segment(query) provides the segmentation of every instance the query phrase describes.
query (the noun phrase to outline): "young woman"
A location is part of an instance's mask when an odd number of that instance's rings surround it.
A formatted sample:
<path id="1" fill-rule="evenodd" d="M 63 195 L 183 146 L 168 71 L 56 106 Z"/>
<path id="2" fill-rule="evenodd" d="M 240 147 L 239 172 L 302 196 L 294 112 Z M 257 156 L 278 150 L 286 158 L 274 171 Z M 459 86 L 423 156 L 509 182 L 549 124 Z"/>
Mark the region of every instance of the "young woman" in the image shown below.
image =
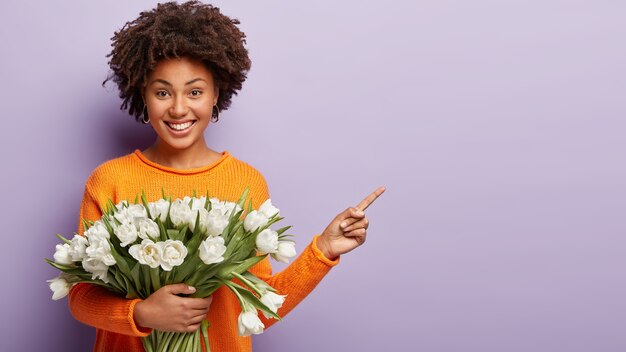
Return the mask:
<path id="1" fill-rule="evenodd" d="M 182 198 L 195 190 L 202 194 L 206 189 L 211 196 L 234 202 L 247 186 L 250 190 L 249 196 L 255 209 L 270 196 L 262 175 L 254 168 L 225 151 L 217 152 L 207 146 L 203 132 L 210 123 L 219 121 L 219 113 L 230 106 L 232 96 L 240 89 L 250 67 L 244 35 L 236 26 L 239 22 L 222 15 L 216 7 L 192 1 L 183 4 L 169 3 L 161 4 L 128 23 L 113 37 L 113 49 L 110 55 L 111 79 L 118 84 L 123 107 L 139 121 L 152 126 L 157 136 L 153 146 L 103 163 L 92 172 L 87 181 L 79 217 L 94 221 L 102 216 L 101 210 L 109 198 L 115 203 L 125 199 L 132 199 L 144 189 L 148 202 L 161 198 L 162 189 L 174 198 Z M 220 289 L 206 299 L 184 297 L 195 289 L 182 283 L 163 287 L 146 299 L 127 300 L 95 285 L 81 284 L 74 286 L 69 297 L 70 309 L 77 320 L 97 328 L 95 351 L 143 351 L 140 336 L 146 336 L 154 329 L 165 331 L 192 332 L 198 329 L 203 319 L 210 320 L 209 337 L 213 351 L 251 351 L 251 338 L 239 336 L 237 321 L 240 309 L 237 299 L 226 289 Z M 322 233 L 316 236 L 304 250 L 283 272 L 273 275 L 267 258 L 250 270 L 288 298 L 277 313 L 283 317 L 304 298 L 339 260 L 339 256 L 363 244 L 369 223 L 363 211 L 385 190 L 381 187 L 367 197 L 359 205 L 347 209 L 335 217 Z M 276 321 L 260 316 L 266 328 Z M 85 231 L 80 220 L 78 233 Z"/>

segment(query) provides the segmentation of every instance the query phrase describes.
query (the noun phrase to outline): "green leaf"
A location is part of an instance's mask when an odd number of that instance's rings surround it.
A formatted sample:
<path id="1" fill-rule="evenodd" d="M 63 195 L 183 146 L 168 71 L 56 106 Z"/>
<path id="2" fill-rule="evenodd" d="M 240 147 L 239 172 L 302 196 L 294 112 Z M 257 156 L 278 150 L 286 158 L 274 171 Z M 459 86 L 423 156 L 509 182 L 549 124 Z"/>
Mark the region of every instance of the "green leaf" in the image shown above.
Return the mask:
<path id="1" fill-rule="evenodd" d="M 114 231 L 112 225 L 110 224 L 110 220 L 106 217 L 102 217 L 101 220 L 107 230 L 108 233 L 113 236 L 114 235 Z M 117 219 L 114 218 L 114 222 L 115 220 L 117 223 Z"/>
<path id="2" fill-rule="evenodd" d="M 67 244 L 69 244 L 72 242 L 61 235 L 57 233 L 57 234 L 54 235 L 58 238 L 63 242 Z"/>
<path id="3" fill-rule="evenodd" d="M 172 202 L 171 201 L 171 197 L 168 197 L 167 200 L 169 205 L 168 206 L 167 214 L 165 224 L 166 228 L 171 228 L 173 225 L 171 221 L 170 211 Z"/>
<path id="4" fill-rule="evenodd" d="M 196 269 L 191 273 L 189 277 L 184 281 L 193 286 L 200 285 L 208 279 L 213 277 L 217 273 L 223 262 L 221 263 L 216 263 L 207 265 L 203 263 L 199 263 L 196 267 Z"/>
<path id="5" fill-rule="evenodd" d="M 163 223 L 161 222 L 160 218 L 161 217 L 157 218 L 155 222 L 156 222 L 159 228 L 159 238 L 162 240 L 168 237 L 168 234 L 166 229 Z"/>
<path id="6" fill-rule="evenodd" d="M 81 220 L 83 227 L 84 231 L 86 231 L 92 226 L 94 222 L 92 221 L 85 220 L 84 218 L 81 218 Z"/>
<path id="7" fill-rule="evenodd" d="M 225 246 L 229 244 L 233 233 L 235 233 L 240 230 L 243 226 L 243 222 L 239 220 L 231 220 L 231 221 L 222 234 L 222 238 L 223 237 L 225 241 Z"/>
<path id="8" fill-rule="evenodd" d="M 200 213 L 201 212 L 197 211 L 195 222 L 194 231 L 193 230 L 192 236 L 200 236 Z"/>
<path id="9" fill-rule="evenodd" d="M 270 218 L 266 226 L 266 228 L 268 228 L 275 223 L 276 223 L 284 219 L 284 217 L 278 217 L 274 216 Z"/>
<path id="10" fill-rule="evenodd" d="M 246 187 L 243 193 L 237 203 L 237 205 L 243 209 L 245 209 L 244 204 L 245 206 L 245 202 L 249 193 L 249 187 Z"/>
<path id="11" fill-rule="evenodd" d="M 259 231 L 256 231 L 251 233 L 245 232 L 242 228 L 233 238 L 231 243 L 227 246 L 227 250 L 225 256 L 231 257 L 235 261 L 243 260 L 255 255 L 256 251 L 256 245 L 255 241 Z"/>
<path id="12" fill-rule="evenodd" d="M 202 262 L 201 267 L 197 270 L 201 272 L 201 273 L 203 280 L 206 280 L 211 279 L 216 275 L 220 268 L 224 265 L 225 265 L 223 260 L 222 262 L 218 263 L 208 264 L 209 265 L 205 264 Z"/>
<path id="13" fill-rule="evenodd" d="M 175 276 L 173 282 L 177 283 L 186 281 L 195 271 L 197 267 L 201 261 L 198 255 L 188 255 L 188 259 L 185 260 L 181 266 L 179 266 Z"/>
<path id="14" fill-rule="evenodd" d="M 209 281 L 208 282 L 201 285 L 195 285 L 194 288 L 196 288 L 196 292 L 189 297 L 196 298 L 203 298 L 207 297 L 212 294 L 223 285 L 221 282 L 217 282 Z"/>
<path id="15" fill-rule="evenodd" d="M 200 243 L 203 240 L 203 236 L 192 236 L 187 243 L 185 243 L 186 247 L 187 247 L 189 252 L 188 253 L 189 256 L 195 256 L 199 249 Z"/>
<path id="16" fill-rule="evenodd" d="M 161 270 L 160 273 L 160 282 L 161 286 L 166 286 L 166 285 L 170 284 L 169 281 L 172 273 L 176 268 L 175 266 L 173 269 L 169 271 Z"/>
<path id="17" fill-rule="evenodd" d="M 218 271 L 217 276 L 223 279 L 228 280 L 232 279 L 233 277 L 232 273 L 234 272 L 240 274 L 246 271 L 251 267 L 258 263 L 266 257 L 266 254 L 261 256 L 255 256 L 242 261 L 236 262 L 221 266 Z"/>
<path id="18" fill-rule="evenodd" d="M 293 227 L 291 226 L 286 226 L 277 230 L 276 231 L 279 236 L 283 234 L 283 233 Z"/>
<path id="19" fill-rule="evenodd" d="M 126 285 L 125 280 L 124 282 L 123 274 L 119 272 L 118 268 L 114 266 L 110 266 L 108 270 L 107 276 L 109 281 L 109 284 L 114 286 L 119 290 L 125 293 L 126 291 L 125 287 Z"/>
<path id="20" fill-rule="evenodd" d="M 141 270 L 141 263 L 136 262 L 131 270 L 131 274 L 130 278 L 129 278 L 137 292 L 137 296 L 143 299 L 147 298 L 150 292 L 145 290 L 144 279 Z"/>
<path id="21" fill-rule="evenodd" d="M 212 208 L 212 205 L 210 201 L 208 189 L 206 192 L 205 198 L 206 196 L 205 209 L 210 212 Z"/>
<path id="22" fill-rule="evenodd" d="M 151 283 L 153 291 L 154 292 L 155 292 L 161 288 L 161 281 L 159 275 L 159 270 L 161 270 L 157 267 L 158 268 L 150 268 L 149 270 Z"/>
<path id="23" fill-rule="evenodd" d="M 233 222 L 229 217 L 229 223 L 224 229 L 221 234 L 221 235 L 224 239 L 225 243 L 227 246 L 230 239 L 230 235 L 234 226 L 235 226 L 235 222 Z"/>
<path id="24" fill-rule="evenodd" d="M 233 271 L 238 273 L 241 274 L 247 271 L 252 267 L 260 262 L 264 259 L 265 259 L 267 255 L 258 255 L 260 256 L 255 256 L 247 259 L 243 261 L 243 262 L 233 269 Z"/>
<path id="25" fill-rule="evenodd" d="M 149 208 L 145 193 L 143 189 L 142 188 L 142 193 L 141 198 L 144 208 L 145 208 L 149 218 L 152 218 Z"/>
<path id="26" fill-rule="evenodd" d="M 240 274 L 248 280 L 254 283 L 259 289 L 273 292 L 277 292 L 278 291 L 264 281 L 249 271 L 245 271 L 247 272 Z"/>
<path id="27" fill-rule="evenodd" d="M 246 290 L 248 292 L 246 293 L 240 292 L 240 294 L 248 300 L 252 304 L 258 309 L 264 312 L 277 320 L 282 320 L 280 316 L 276 313 L 271 310 L 265 305 L 257 298 L 253 294 Z"/>
<path id="28" fill-rule="evenodd" d="M 110 198 L 108 198 L 107 201 L 107 212 L 109 215 L 113 215 L 113 213 L 117 208 L 116 206 Z"/>
<path id="29" fill-rule="evenodd" d="M 249 303 L 253 305 L 258 309 L 278 320 L 281 320 L 280 316 L 272 311 L 265 305 L 260 301 L 260 299 L 251 292 L 245 288 L 235 283 L 231 282 L 232 286 L 241 296 L 243 298 Z"/>
<path id="30" fill-rule="evenodd" d="M 161 236 L 161 241 L 166 241 L 167 239 L 178 240 L 182 240 L 181 235 L 181 231 L 180 231 L 176 229 L 167 229 L 166 234 L 166 236 Z"/>
<path id="31" fill-rule="evenodd" d="M 126 260 L 123 256 L 118 253 L 118 251 L 111 246 L 111 253 L 114 258 L 116 261 L 116 266 L 122 273 L 128 277 L 131 277 L 131 271 L 127 261 Z"/>
<path id="32" fill-rule="evenodd" d="M 127 299 L 131 299 L 138 298 L 139 296 L 135 289 L 135 283 L 130 279 L 123 275 L 123 274 L 119 273 L 119 275 L 124 284 L 123 288 L 125 289 Z M 119 278 L 118 281 L 120 281 Z"/>
<path id="33" fill-rule="evenodd" d="M 152 291 L 151 290 L 152 286 L 151 282 L 150 267 L 142 264 L 140 267 L 141 271 L 141 277 L 143 282 L 143 287 L 142 287 L 147 296 L 154 292 Z"/>
<path id="34" fill-rule="evenodd" d="M 138 262 L 136 262 L 130 272 L 130 279 L 134 282 L 139 283 L 140 281 L 140 268 L 141 264 Z"/>
<path id="35" fill-rule="evenodd" d="M 229 240 L 227 246 L 226 244 L 227 249 L 225 252 L 224 256 L 225 258 L 230 257 L 236 252 L 236 250 L 240 243 L 239 243 L 243 238 L 245 236 L 245 232 L 243 228 L 244 227 L 239 227 L 237 231 L 232 236 Z"/>
<path id="36" fill-rule="evenodd" d="M 63 271 L 75 269 L 77 267 L 74 265 L 68 265 L 56 263 L 56 262 L 47 258 L 44 260 L 57 269 Z"/>

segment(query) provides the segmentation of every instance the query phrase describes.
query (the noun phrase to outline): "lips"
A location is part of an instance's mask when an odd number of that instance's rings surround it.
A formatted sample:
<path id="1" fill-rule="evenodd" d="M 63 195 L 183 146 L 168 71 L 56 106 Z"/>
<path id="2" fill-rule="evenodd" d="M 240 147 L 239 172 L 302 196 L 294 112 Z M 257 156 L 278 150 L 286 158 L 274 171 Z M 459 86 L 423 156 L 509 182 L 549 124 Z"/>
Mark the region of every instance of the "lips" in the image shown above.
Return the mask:
<path id="1" fill-rule="evenodd" d="M 187 130 L 197 122 L 197 120 L 189 120 L 191 121 L 179 122 L 172 122 L 164 121 L 164 122 L 172 131 L 179 132 L 183 132 Z"/>

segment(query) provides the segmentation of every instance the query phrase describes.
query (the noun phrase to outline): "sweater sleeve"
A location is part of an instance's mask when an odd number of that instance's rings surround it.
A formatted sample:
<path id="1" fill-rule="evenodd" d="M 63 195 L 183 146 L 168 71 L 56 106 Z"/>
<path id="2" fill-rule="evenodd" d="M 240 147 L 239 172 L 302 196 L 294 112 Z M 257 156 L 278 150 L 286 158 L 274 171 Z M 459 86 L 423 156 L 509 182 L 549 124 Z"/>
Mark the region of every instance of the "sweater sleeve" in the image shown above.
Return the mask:
<path id="1" fill-rule="evenodd" d="M 268 259 L 266 258 L 254 267 L 252 272 L 271 286 L 276 289 L 278 294 L 287 296 L 283 305 L 277 312 L 279 316 L 283 317 L 293 309 L 310 293 L 332 268 L 339 263 L 339 257 L 332 261 L 326 258 L 316 245 L 317 235 L 315 235 L 311 243 L 304 250 L 289 266 L 279 273 L 272 275 L 272 270 Z M 263 315 L 259 315 L 265 326 L 268 327 L 278 321 L 274 319 L 267 319 Z"/>
<path id="2" fill-rule="evenodd" d="M 118 296 L 104 288 L 93 284 L 81 283 L 73 287 L 68 297 L 68 302 L 71 313 L 78 321 L 97 328 L 132 336 L 148 336 L 152 330 L 143 328 L 135 324 L 133 313 L 135 304 L 141 299 L 129 300 Z M 100 219 L 102 215 L 100 207 L 91 187 L 94 182 L 94 178 L 92 173 L 86 184 L 79 214 L 78 234 L 83 235 L 84 231 L 82 219 L 94 221 Z"/>
<path id="3" fill-rule="evenodd" d="M 283 305 L 277 312 L 279 316 L 283 317 L 298 305 L 303 299 L 307 297 L 331 269 L 339 263 L 339 257 L 334 260 L 327 259 L 322 252 L 317 248 L 316 242 L 319 235 L 315 235 L 313 239 L 302 252 L 289 266 L 279 273 L 273 274 L 270 262 L 268 256 L 255 266 L 251 268 L 251 272 L 277 290 L 278 294 L 287 296 Z M 263 201 L 269 198 L 269 193 L 266 183 L 262 182 L 264 187 L 257 196 Z M 265 318 L 261 313 L 259 316 L 265 326 L 268 327 L 274 324 L 278 320 Z"/>

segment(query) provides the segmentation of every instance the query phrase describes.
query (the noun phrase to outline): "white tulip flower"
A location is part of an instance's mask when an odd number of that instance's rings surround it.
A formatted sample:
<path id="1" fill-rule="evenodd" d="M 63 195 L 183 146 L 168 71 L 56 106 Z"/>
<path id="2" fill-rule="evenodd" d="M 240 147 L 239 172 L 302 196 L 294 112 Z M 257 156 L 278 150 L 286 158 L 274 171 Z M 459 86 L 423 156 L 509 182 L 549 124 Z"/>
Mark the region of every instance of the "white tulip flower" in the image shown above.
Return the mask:
<path id="1" fill-rule="evenodd" d="M 270 291 L 268 291 L 261 296 L 260 301 L 268 307 L 272 312 L 277 313 L 278 309 L 281 308 L 285 300 L 286 295 L 279 295 Z M 262 312 L 265 317 L 269 319 L 272 317 L 264 312 Z"/>
<path id="2" fill-rule="evenodd" d="M 249 310 L 241 312 L 238 318 L 238 328 L 240 336 L 249 336 L 252 334 L 261 334 L 263 331 L 265 326 L 259 318 L 257 314 L 256 310 Z"/>
<path id="3" fill-rule="evenodd" d="M 219 236 L 215 237 L 210 237 L 205 240 L 201 242 L 199 249 L 199 256 L 204 263 L 208 265 L 209 264 L 218 263 L 224 260 L 223 254 L 225 253 L 226 249 L 223 238 Z"/>
<path id="4" fill-rule="evenodd" d="M 288 263 L 290 258 L 294 257 L 296 254 L 295 243 L 291 241 L 280 241 L 278 244 L 278 248 L 276 253 L 272 253 L 271 256 L 276 260 L 284 263 Z"/>
<path id="5" fill-rule="evenodd" d="M 72 261 L 82 261 L 86 256 L 86 249 L 89 244 L 88 239 L 83 236 L 79 235 L 75 235 L 70 242 L 69 247 L 69 253 L 71 257 Z"/>
<path id="6" fill-rule="evenodd" d="M 52 300 L 58 300 L 68 295 L 69 292 L 73 284 L 68 283 L 62 273 L 60 276 L 53 279 L 46 281 L 49 283 L 49 287 L 53 292 Z"/>
<path id="7" fill-rule="evenodd" d="M 178 240 L 168 240 L 156 243 L 161 247 L 161 260 L 160 265 L 163 270 L 167 271 L 171 271 L 173 267 L 181 265 L 188 253 L 188 250 L 182 242 Z"/>
<path id="8" fill-rule="evenodd" d="M 279 209 L 272 205 L 271 199 L 267 199 L 259 208 L 259 212 L 263 214 L 269 218 L 275 215 L 279 217 Z"/>
<path id="9" fill-rule="evenodd" d="M 142 219 L 137 220 L 136 226 L 138 230 L 137 234 L 139 238 L 146 239 L 156 239 L 160 236 L 160 231 L 157 223 L 150 219 Z"/>
<path id="10" fill-rule="evenodd" d="M 152 268 L 156 268 L 161 265 L 162 257 L 162 247 L 158 244 L 149 239 L 145 239 L 139 244 L 134 245 L 129 248 L 129 254 L 141 264 L 150 266 Z"/>
<path id="11" fill-rule="evenodd" d="M 55 248 L 56 249 L 54 255 L 54 261 L 59 264 L 68 265 L 72 264 L 73 262 L 72 257 L 70 251 L 71 249 L 69 244 L 65 243 L 63 244 L 57 244 Z"/>
<path id="12" fill-rule="evenodd" d="M 270 229 L 265 229 L 258 234 L 256 239 L 256 243 L 257 251 L 261 254 L 274 253 L 278 250 L 278 246 L 279 242 L 277 232 Z"/>
<path id="13" fill-rule="evenodd" d="M 247 231 L 256 231 L 259 227 L 263 227 L 267 224 L 269 219 L 266 215 L 255 210 L 248 213 L 244 220 L 244 229 Z"/>

